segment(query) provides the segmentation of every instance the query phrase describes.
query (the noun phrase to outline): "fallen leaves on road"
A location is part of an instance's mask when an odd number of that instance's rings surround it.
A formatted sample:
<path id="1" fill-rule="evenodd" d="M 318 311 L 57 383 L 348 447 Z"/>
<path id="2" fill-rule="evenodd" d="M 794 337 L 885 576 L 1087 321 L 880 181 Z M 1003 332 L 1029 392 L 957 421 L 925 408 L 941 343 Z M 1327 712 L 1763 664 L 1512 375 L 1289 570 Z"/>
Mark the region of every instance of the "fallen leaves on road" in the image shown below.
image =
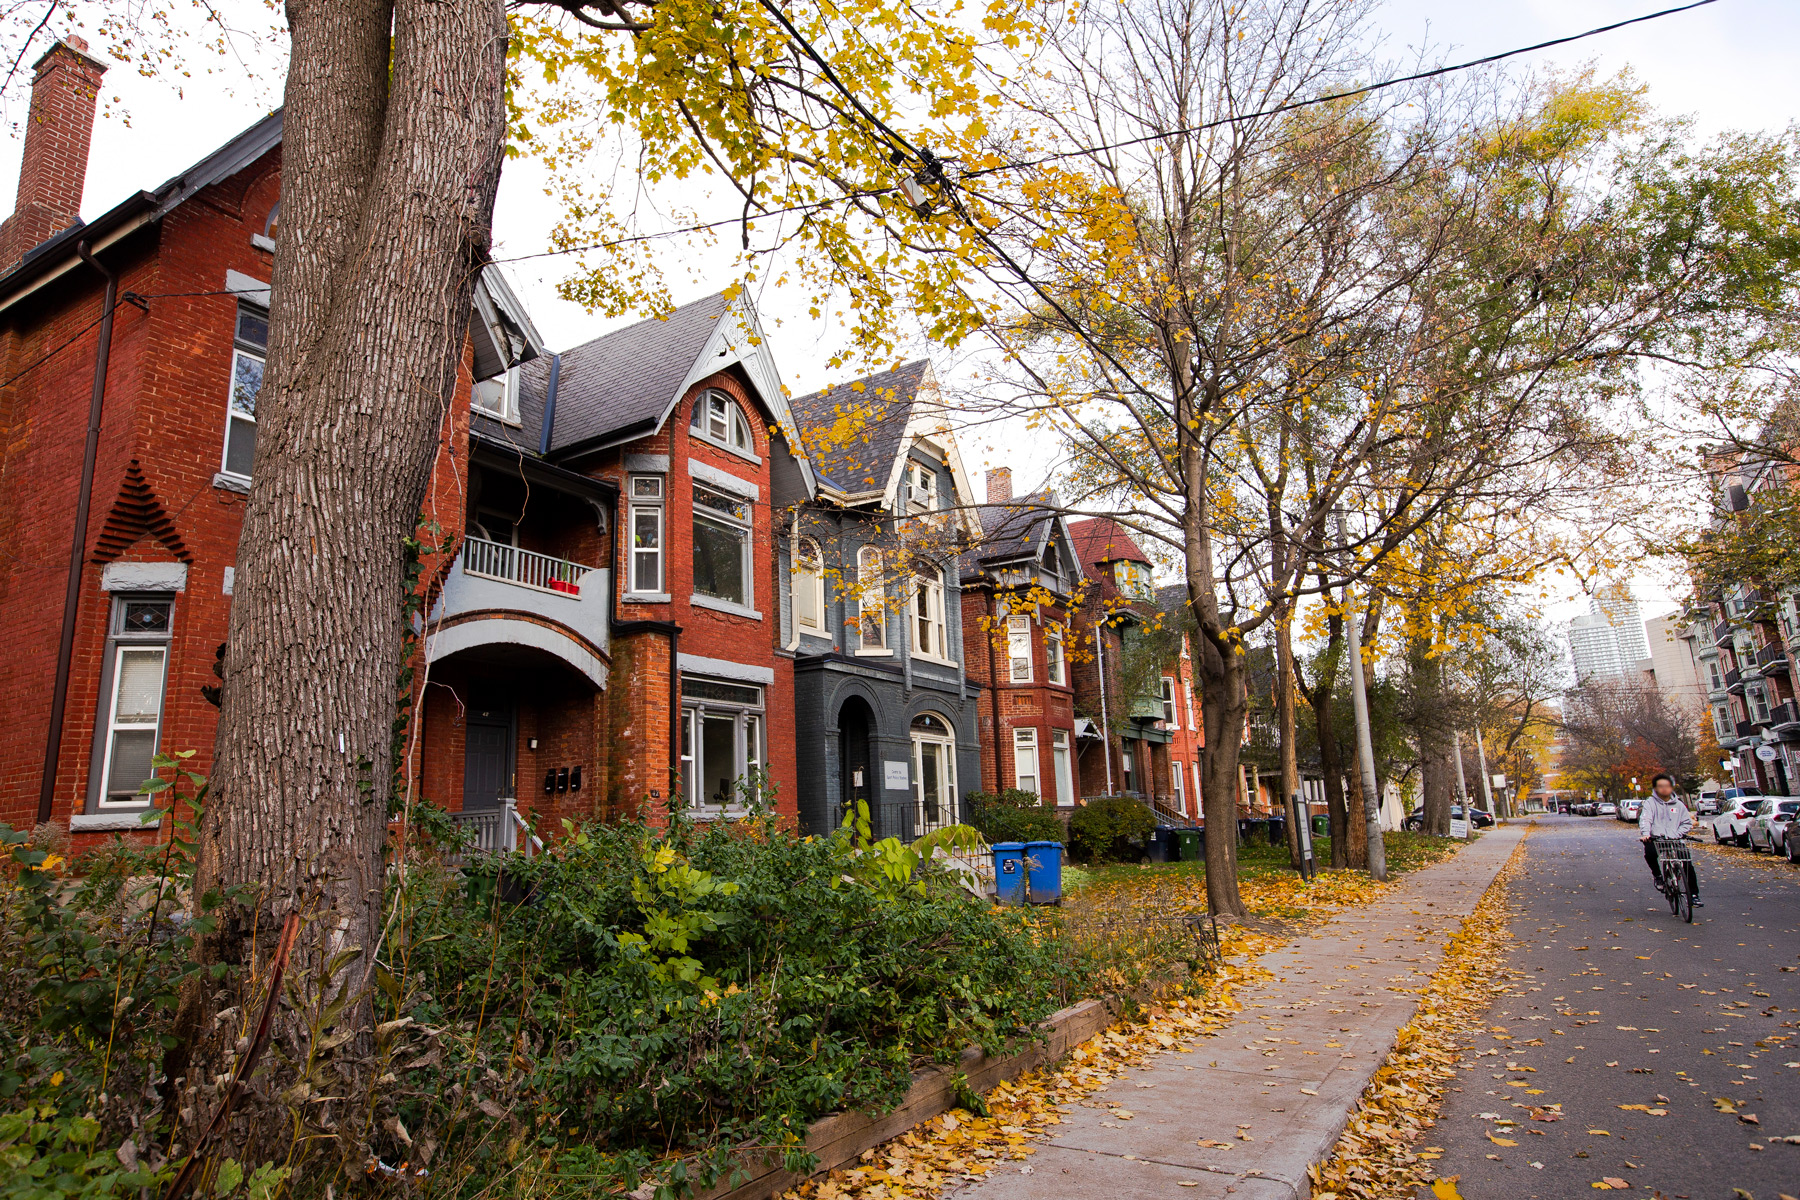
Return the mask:
<path id="1" fill-rule="evenodd" d="M 1448 1082 L 1457 1077 L 1456 1059 L 1468 1029 L 1486 1013 L 1493 999 L 1514 975 L 1504 964 L 1509 940 L 1508 890 L 1523 861 L 1523 840 L 1447 947 L 1439 968 L 1425 986 L 1412 1021 L 1398 1032 L 1395 1049 L 1365 1089 L 1328 1161 L 1309 1168 L 1315 1200 L 1339 1197 L 1366 1200 L 1409 1194 L 1425 1183 L 1440 1200 L 1456 1197 L 1455 1178 L 1433 1180 L 1429 1157 L 1413 1153 L 1412 1146 L 1432 1124 Z M 1517 1142 L 1488 1135 L 1495 1144 L 1509 1147 Z"/>

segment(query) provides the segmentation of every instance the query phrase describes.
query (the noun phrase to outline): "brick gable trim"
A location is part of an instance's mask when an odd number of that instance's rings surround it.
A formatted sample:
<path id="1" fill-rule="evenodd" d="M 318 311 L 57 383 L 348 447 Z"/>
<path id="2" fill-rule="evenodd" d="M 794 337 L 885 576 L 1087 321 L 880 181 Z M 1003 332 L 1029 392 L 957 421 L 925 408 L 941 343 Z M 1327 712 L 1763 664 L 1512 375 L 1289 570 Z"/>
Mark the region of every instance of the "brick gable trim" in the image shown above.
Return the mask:
<path id="1" fill-rule="evenodd" d="M 194 557 L 185 544 L 172 518 L 155 495 L 136 460 L 127 463 L 124 481 L 100 531 L 90 562 L 104 564 L 115 560 L 140 538 L 148 536 L 163 546 L 180 562 L 191 564 Z"/>

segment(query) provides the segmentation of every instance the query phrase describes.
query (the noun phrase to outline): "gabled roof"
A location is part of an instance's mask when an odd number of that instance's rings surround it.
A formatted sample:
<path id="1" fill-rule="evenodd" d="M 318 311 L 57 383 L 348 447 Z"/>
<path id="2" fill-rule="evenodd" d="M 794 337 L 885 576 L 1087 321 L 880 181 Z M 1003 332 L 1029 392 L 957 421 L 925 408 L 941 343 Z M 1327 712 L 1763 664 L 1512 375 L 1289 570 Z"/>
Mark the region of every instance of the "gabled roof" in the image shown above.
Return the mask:
<path id="1" fill-rule="evenodd" d="M 249 166 L 282 141 L 282 111 L 278 109 L 154 190 L 135 193 L 93 221 L 72 226 L 28 251 L 19 265 L 0 279 L 0 312 L 80 263 L 75 247 L 85 239 L 95 253 L 170 212 L 208 186 L 221 181 Z"/>
<path id="2" fill-rule="evenodd" d="M 1131 561 L 1151 565 L 1151 561 L 1125 527 L 1110 518 L 1100 517 L 1071 522 L 1069 529 L 1083 567 L 1098 567 L 1114 561 Z"/>
<path id="3" fill-rule="evenodd" d="M 929 372 L 929 361 L 920 358 L 894 369 L 803 396 L 793 402 L 794 417 L 802 442 L 822 483 L 850 496 L 883 490 L 903 445 L 919 388 Z"/>
<path id="4" fill-rule="evenodd" d="M 1073 557 L 1074 550 L 1066 521 L 1057 510 L 1058 498 L 1055 492 L 1047 490 L 1017 497 L 1003 504 L 982 505 L 973 510 L 982 530 L 979 543 L 961 556 L 961 571 L 964 579 L 972 579 L 1009 563 L 1040 560 L 1053 538 L 1060 540 L 1067 553 Z M 1074 560 L 1071 581 L 1079 580 L 1084 574 L 1081 564 Z"/>

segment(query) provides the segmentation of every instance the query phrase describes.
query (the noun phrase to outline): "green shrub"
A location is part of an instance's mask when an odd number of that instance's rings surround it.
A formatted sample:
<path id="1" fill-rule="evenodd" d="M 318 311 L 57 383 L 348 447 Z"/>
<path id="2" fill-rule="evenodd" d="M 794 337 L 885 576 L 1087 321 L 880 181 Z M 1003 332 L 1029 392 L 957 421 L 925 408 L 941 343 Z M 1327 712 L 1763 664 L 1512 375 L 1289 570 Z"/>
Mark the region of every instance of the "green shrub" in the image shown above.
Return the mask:
<path id="1" fill-rule="evenodd" d="M 1156 824 L 1153 814 L 1143 803 L 1129 796 L 1111 796 L 1091 799 L 1071 813 L 1069 825 L 1070 852 L 1076 859 L 1086 862 L 1107 862 L 1116 858 L 1120 844 L 1133 849 L 1147 846 Z"/>
<path id="2" fill-rule="evenodd" d="M 1043 807 L 1037 793 L 1008 788 L 1003 793 L 969 792 L 965 798 L 965 811 L 968 824 L 979 830 L 988 843 L 1043 841 L 1063 842 L 1067 840 L 1066 826 L 1053 808 Z"/>

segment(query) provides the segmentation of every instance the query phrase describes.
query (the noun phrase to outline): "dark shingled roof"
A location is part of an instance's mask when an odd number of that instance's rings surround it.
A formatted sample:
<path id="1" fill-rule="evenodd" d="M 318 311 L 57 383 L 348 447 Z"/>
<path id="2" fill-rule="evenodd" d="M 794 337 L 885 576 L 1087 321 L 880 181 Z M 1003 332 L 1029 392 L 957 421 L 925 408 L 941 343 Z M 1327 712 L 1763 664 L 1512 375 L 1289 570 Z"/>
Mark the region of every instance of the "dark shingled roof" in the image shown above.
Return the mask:
<path id="1" fill-rule="evenodd" d="M 987 564 L 1035 554 L 1046 536 L 1047 526 L 1056 520 L 1054 492 L 1044 491 L 1020 496 L 1005 504 L 976 506 L 975 512 L 982 530 L 982 543 L 962 556 L 962 570 L 965 577 L 981 574 Z"/>
<path id="2" fill-rule="evenodd" d="M 928 360 L 919 359 L 845 385 L 837 385 L 794 400 L 790 406 L 802 441 L 820 479 L 843 492 L 858 493 L 881 489 L 886 485 L 911 415 L 916 393 L 929 368 Z"/>

